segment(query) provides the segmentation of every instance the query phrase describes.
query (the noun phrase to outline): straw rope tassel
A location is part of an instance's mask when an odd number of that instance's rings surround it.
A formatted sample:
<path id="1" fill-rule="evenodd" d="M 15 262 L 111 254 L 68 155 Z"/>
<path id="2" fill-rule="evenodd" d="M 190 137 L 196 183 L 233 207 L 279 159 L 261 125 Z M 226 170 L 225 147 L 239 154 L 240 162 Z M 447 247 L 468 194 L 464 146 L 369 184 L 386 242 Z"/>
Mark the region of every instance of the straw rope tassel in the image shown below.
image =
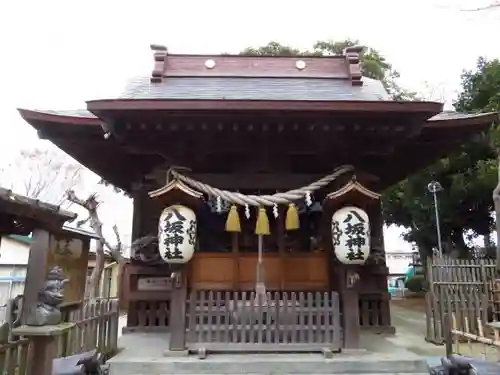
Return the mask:
<path id="1" fill-rule="evenodd" d="M 225 227 L 227 232 L 241 232 L 241 225 L 237 207 L 236 205 L 232 205 L 228 214 Z"/>
<path id="2" fill-rule="evenodd" d="M 255 234 L 258 235 L 270 235 L 270 228 L 269 221 L 266 210 L 264 207 L 260 207 L 259 209 L 257 218 L 256 223 Z"/>
<path id="3" fill-rule="evenodd" d="M 296 230 L 300 228 L 300 225 L 298 211 L 296 206 L 294 203 L 290 203 L 288 207 L 286 216 L 285 225 L 286 230 Z"/>

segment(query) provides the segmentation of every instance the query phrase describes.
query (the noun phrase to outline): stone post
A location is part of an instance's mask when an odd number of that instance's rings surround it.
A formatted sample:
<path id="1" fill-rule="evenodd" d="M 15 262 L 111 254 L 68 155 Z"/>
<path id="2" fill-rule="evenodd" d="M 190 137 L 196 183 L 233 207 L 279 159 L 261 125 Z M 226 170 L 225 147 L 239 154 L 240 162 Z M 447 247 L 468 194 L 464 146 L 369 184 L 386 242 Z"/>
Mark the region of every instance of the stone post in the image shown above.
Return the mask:
<path id="1" fill-rule="evenodd" d="M 22 336 L 28 338 L 32 343 L 33 356 L 28 365 L 29 367 L 29 374 L 44 375 L 52 375 L 54 358 L 57 358 L 58 338 L 76 325 L 73 323 L 63 323 L 58 325 L 40 326 L 30 326 L 24 325 L 13 329 L 12 333 L 17 336 Z"/>

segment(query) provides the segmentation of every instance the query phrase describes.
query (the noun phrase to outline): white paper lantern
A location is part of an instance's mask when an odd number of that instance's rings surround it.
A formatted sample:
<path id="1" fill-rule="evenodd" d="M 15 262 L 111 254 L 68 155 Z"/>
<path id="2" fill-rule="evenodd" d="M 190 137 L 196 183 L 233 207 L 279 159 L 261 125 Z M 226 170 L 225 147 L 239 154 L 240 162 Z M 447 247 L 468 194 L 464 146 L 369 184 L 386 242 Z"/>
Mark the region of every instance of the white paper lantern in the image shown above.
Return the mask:
<path id="1" fill-rule="evenodd" d="M 339 261 L 345 264 L 364 264 L 369 256 L 370 250 L 370 229 L 369 218 L 366 212 L 359 208 L 352 206 L 348 206 L 340 209 L 333 214 L 331 227 L 331 231 L 334 251 Z"/>
<path id="2" fill-rule="evenodd" d="M 158 229 L 159 251 L 161 256 L 167 263 L 174 264 L 180 264 L 187 263 L 193 257 L 196 241 L 197 224 L 195 212 L 187 207 L 180 205 L 174 205 L 165 208 L 160 216 Z"/>

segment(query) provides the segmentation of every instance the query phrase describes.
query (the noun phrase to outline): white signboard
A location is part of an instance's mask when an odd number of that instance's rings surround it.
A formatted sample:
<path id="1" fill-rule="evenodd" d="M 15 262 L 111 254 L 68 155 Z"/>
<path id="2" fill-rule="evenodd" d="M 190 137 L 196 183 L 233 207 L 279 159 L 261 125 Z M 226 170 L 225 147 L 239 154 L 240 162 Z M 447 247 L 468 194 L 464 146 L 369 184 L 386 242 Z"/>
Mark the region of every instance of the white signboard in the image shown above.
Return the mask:
<path id="1" fill-rule="evenodd" d="M 171 281 L 170 277 L 140 277 L 138 280 L 137 291 L 166 291 L 171 290 Z"/>

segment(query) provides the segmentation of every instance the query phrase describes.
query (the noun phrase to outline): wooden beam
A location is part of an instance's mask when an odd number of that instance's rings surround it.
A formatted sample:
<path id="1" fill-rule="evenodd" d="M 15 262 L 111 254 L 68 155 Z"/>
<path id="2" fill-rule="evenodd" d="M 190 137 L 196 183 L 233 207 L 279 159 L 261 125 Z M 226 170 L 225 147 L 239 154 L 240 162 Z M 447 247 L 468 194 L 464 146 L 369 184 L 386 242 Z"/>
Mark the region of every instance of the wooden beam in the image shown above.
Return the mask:
<path id="1" fill-rule="evenodd" d="M 135 137 L 148 134 L 159 135 L 206 133 L 224 134 L 228 133 L 244 135 L 254 133 L 260 133 L 272 135 L 283 134 L 310 133 L 317 134 L 336 134 L 340 133 L 357 134 L 364 133 L 379 136 L 390 136 L 396 134 L 402 134 L 414 131 L 422 127 L 422 122 L 417 123 L 380 121 L 373 120 L 369 121 L 316 121 L 312 120 L 294 121 L 266 121 L 261 118 L 253 120 L 239 121 L 230 120 L 226 121 L 208 121 L 202 119 L 189 121 L 174 121 L 165 122 L 145 121 L 143 117 L 141 121 L 124 123 L 114 131 L 114 135 Z"/>

